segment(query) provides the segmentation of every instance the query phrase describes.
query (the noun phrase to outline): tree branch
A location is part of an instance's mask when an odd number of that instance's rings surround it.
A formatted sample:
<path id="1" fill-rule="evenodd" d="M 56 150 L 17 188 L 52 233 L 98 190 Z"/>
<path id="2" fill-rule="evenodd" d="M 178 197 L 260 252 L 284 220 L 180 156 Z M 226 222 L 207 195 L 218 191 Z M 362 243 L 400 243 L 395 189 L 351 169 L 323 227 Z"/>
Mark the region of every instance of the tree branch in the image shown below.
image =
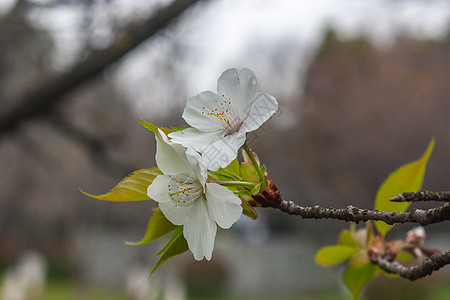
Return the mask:
<path id="1" fill-rule="evenodd" d="M 336 208 L 326 208 L 318 206 L 310 207 L 303 207 L 296 205 L 291 201 L 282 200 L 277 208 L 284 212 L 294 215 L 298 215 L 305 219 L 332 219 L 343 220 L 349 222 L 354 222 L 358 223 L 361 221 L 365 222 L 370 220 L 377 221 L 382 221 L 391 225 L 397 223 L 417 223 L 423 225 L 423 226 L 448 220 L 450 220 L 450 204 L 448 203 L 436 208 L 425 210 L 419 209 L 415 209 L 409 212 L 382 212 L 375 210 L 362 209 L 352 206 L 340 209 Z"/>
<path id="2" fill-rule="evenodd" d="M 438 201 L 449 202 L 450 200 L 450 192 L 446 191 L 446 192 L 421 191 L 420 191 L 418 192 L 402 193 L 392 198 L 391 201 L 398 202 L 411 202 L 432 201 Z"/>
<path id="3" fill-rule="evenodd" d="M 281 193 L 273 182 L 269 181 L 267 187 L 259 194 L 251 196 L 256 203 L 250 203 L 255 206 L 271 207 L 292 215 L 297 215 L 305 219 L 335 219 L 358 223 L 362 221 L 365 222 L 370 220 L 375 221 L 382 221 L 390 225 L 398 223 L 417 223 L 423 226 L 448 220 L 450 220 L 450 202 L 446 202 L 443 206 L 426 210 L 418 209 L 414 209 L 409 212 L 382 212 L 375 210 L 361 209 L 351 205 L 346 208 L 326 208 L 318 206 L 310 207 L 302 207 L 297 205 L 293 202 L 282 199 Z"/>
<path id="4" fill-rule="evenodd" d="M 402 265 L 396 261 L 390 261 L 383 257 L 379 256 L 372 257 L 371 260 L 372 263 L 378 265 L 382 269 L 387 272 L 393 274 L 397 274 L 404 278 L 408 279 L 412 281 L 419 279 L 431 274 L 436 271 L 448 264 L 450 264 L 450 251 L 447 252 L 436 254 L 424 259 L 422 263 L 416 266 L 410 267 L 406 267 Z"/>
<path id="5" fill-rule="evenodd" d="M 0 136 L 17 129 L 23 123 L 50 111 L 58 104 L 64 100 L 63 96 L 91 78 L 100 74 L 105 70 L 108 65 L 117 61 L 130 51 L 165 27 L 188 8 L 201 0 L 176 0 L 170 5 L 156 12 L 154 16 L 139 24 L 134 26 L 129 26 L 128 30 L 126 31 L 117 38 L 115 43 L 108 48 L 103 50 L 94 51 L 83 61 L 76 65 L 69 71 L 63 74 L 55 76 L 49 79 L 35 87 L 18 99 L 13 99 L 13 103 L 18 103 L 18 105 L 0 117 Z"/>

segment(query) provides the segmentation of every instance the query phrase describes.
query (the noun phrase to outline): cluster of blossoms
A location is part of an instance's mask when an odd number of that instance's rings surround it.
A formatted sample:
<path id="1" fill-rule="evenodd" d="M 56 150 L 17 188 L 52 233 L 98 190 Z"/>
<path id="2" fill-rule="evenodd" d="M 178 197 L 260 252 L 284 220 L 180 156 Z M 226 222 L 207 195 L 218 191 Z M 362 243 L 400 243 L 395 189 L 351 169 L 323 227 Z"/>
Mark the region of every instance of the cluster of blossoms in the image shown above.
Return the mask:
<path id="1" fill-rule="evenodd" d="M 228 187 L 230 183 L 209 179 L 210 173 L 227 167 L 236 159 L 240 148 L 244 146 L 252 162 L 257 162 L 245 143 L 246 133 L 256 130 L 278 110 L 278 104 L 274 97 L 266 93 L 258 92 L 256 77 L 250 69 L 243 69 L 239 72 L 235 69 L 228 69 L 218 78 L 217 93 L 205 91 L 189 99 L 181 117 L 191 126 L 180 131 L 174 131 L 167 135 L 160 129 L 155 132 L 157 144 L 156 163 L 163 174 L 156 177 L 148 187 L 147 193 L 150 198 L 158 202 L 159 207 L 166 218 L 175 225 L 183 225 L 183 235 L 196 260 L 211 259 L 217 227 L 228 229 L 239 219 L 243 211 L 242 200 L 234 188 L 239 186 L 239 181 L 233 182 L 233 188 Z M 260 166 L 255 163 L 254 165 L 260 174 Z M 249 184 L 242 181 L 242 185 Z"/>
<path id="2" fill-rule="evenodd" d="M 218 227 L 228 230 L 243 214 L 254 219 L 258 218 L 253 206 L 277 208 L 284 212 L 305 217 L 337 218 L 348 221 L 351 216 L 358 223 L 359 209 L 350 207 L 346 210 L 296 206 L 293 202 L 283 200 L 277 187 L 268 177 L 266 167 L 260 164 L 258 157 L 246 144 L 246 134 L 257 129 L 277 111 L 278 105 L 275 97 L 257 90 L 257 81 L 253 72 L 247 69 L 240 70 L 228 69 L 218 78 L 217 93 L 205 91 L 189 99 L 182 116 L 189 126 L 175 129 L 161 128 L 140 119 L 143 125 L 155 134 L 157 145 L 156 158 L 157 168 L 137 170 L 123 180 L 107 194 L 95 196 L 82 192 L 96 199 L 111 201 L 126 201 L 155 200 L 159 205 L 151 217 L 144 238 L 138 242 L 126 242 L 132 245 L 140 245 L 152 242 L 172 232 L 172 237 L 158 254 L 160 258 L 150 273 L 152 273 L 167 259 L 190 250 L 196 260 L 211 259 Z M 375 227 L 368 221 L 365 229 L 355 230 L 354 224 L 339 235 L 338 244 L 324 247 L 316 255 L 316 262 L 326 267 L 348 261 L 348 265 L 343 274 L 343 281 L 356 299 L 362 287 L 373 277 L 383 271 L 396 274 L 411 279 L 400 262 L 407 262 L 413 259 L 421 260 L 441 253 L 437 249 L 423 247 L 425 232 L 422 226 L 409 231 L 405 240 L 386 241 L 385 237 L 392 227 L 391 223 L 374 217 Z M 426 165 L 434 146 L 433 138 L 423 156 L 415 161 L 402 166 L 388 176 L 377 192 L 373 214 L 381 212 L 404 212 L 410 204 L 399 201 L 399 193 L 419 191 L 423 181 Z M 243 162 L 239 163 L 237 156 L 241 147 Z M 442 267 L 442 263 L 431 265 L 436 270 Z M 429 274 L 429 265 L 425 266 L 423 274 Z M 445 254 L 436 260 L 445 263 Z M 360 213 L 364 216 L 369 214 L 367 209 Z M 418 268 L 412 267 L 413 272 Z"/>

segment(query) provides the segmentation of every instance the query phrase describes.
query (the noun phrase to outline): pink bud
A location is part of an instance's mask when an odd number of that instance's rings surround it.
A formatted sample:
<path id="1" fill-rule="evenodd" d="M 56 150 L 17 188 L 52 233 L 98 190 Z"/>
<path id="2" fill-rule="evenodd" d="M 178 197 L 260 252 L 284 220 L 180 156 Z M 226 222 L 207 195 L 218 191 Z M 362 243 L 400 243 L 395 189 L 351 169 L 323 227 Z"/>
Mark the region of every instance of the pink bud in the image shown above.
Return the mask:
<path id="1" fill-rule="evenodd" d="M 406 242 L 414 246 L 418 246 L 422 245 L 425 239 L 426 235 L 424 227 L 420 226 L 416 227 L 407 232 L 407 235 Z"/>

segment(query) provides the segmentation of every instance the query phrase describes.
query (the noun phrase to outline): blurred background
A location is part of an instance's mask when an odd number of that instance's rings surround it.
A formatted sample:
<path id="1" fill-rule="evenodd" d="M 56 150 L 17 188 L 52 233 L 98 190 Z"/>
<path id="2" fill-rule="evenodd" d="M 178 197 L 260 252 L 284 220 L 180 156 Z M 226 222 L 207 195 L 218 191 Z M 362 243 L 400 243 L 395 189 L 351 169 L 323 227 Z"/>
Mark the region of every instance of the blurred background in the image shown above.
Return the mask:
<path id="1" fill-rule="evenodd" d="M 219 231 L 212 261 L 197 263 L 189 252 L 166 263 L 148 280 L 149 272 L 156 262 L 162 242 L 138 247 L 124 245 L 123 241 L 137 241 L 143 236 L 155 203 L 148 201 L 132 203 L 112 203 L 93 200 L 81 194 L 79 188 L 94 194 L 104 194 L 133 170 L 155 166 L 155 144 L 153 135 L 139 124 L 138 117 L 161 126 L 184 125 L 181 116 L 186 99 L 204 90 L 215 90 L 217 78 L 228 68 L 251 68 L 257 76 L 260 89 L 276 96 L 280 110 L 259 130 L 248 135 L 250 146 L 256 151 L 285 198 L 303 206 L 315 205 L 345 207 L 350 204 L 372 209 L 376 191 L 388 174 L 403 164 L 419 158 L 434 135 L 436 146 L 428 165 L 424 189 L 450 190 L 450 1 L 378 0 L 356 1 L 196 0 L 0 0 L 0 290 L 2 299 L 344 299 L 350 297 L 340 278 L 345 265 L 325 269 L 315 264 L 314 255 L 319 248 L 336 242 L 338 232 L 350 225 L 332 220 L 303 220 L 267 208 L 258 210 L 260 216 L 256 222 L 243 217 L 231 230 Z M 378 276 L 364 290 L 363 299 L 450 299 L 450 268 L 446 267 L 432 276 L 415 282 Z M 426 246 L 448 250 L 450 246 L 448 223 L 428 225 Z M 396 225 L 387 239 L 403 238 L 412 225 Z M 432 204 L 414 206 L 429 208 Z"/>

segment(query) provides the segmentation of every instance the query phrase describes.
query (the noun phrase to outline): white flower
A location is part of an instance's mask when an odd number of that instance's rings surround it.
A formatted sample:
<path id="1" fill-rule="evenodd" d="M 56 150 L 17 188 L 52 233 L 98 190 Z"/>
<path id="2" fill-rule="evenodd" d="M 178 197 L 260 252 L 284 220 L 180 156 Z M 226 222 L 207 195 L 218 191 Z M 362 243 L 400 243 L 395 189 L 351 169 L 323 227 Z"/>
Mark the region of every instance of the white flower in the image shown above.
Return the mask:
<path id="1" fill-rule="evenodd" d="M 192 147 L 202 154 L 202 163 L 209 169 L 214 171 L 227 166 L 237 157 L 237 151 L 245 142 L 246 133 L 257 129 L 276 112 L 278 105 L 276 99 L 269 94 L 257 91 L 257 81 L 253 72 L 248 69 L 243 69 L 239 72 L 235 69 L 228 69 L 218 78 L 217 93 L 210 91 L 203 92 L 189 99 L 183 113 L 183 118 L 192 127 L 181 131 L 168 134 L 172 142 L 178 143 L 186 147 Z"/>
<path id="2" fill-rule="evenodd" d="M 206 183 L 207 175 L 206 169 L 199 164 L 199 154 L 191 148 L 187 150 L 181 145 L 171 143 L 163 132 L 159 129 L 159 134 L 156 134 L 157 145 L 156 160 L 158 166 L 164 175 L 157 176 L 147 190 L 148 196 L 158 202 L 161 210 L 167 219 L 175 225 L 184 225 L 183 233 L 188 245 L 196 260 L 201 260 L 204 256 L 207 260 L 211 259 L 217 227 L 215 223 L 222 228 L 228 229 L 237 221 L 242 213 L 241 200 L 232 192 L 226 188 L 216 183 Z"/>

